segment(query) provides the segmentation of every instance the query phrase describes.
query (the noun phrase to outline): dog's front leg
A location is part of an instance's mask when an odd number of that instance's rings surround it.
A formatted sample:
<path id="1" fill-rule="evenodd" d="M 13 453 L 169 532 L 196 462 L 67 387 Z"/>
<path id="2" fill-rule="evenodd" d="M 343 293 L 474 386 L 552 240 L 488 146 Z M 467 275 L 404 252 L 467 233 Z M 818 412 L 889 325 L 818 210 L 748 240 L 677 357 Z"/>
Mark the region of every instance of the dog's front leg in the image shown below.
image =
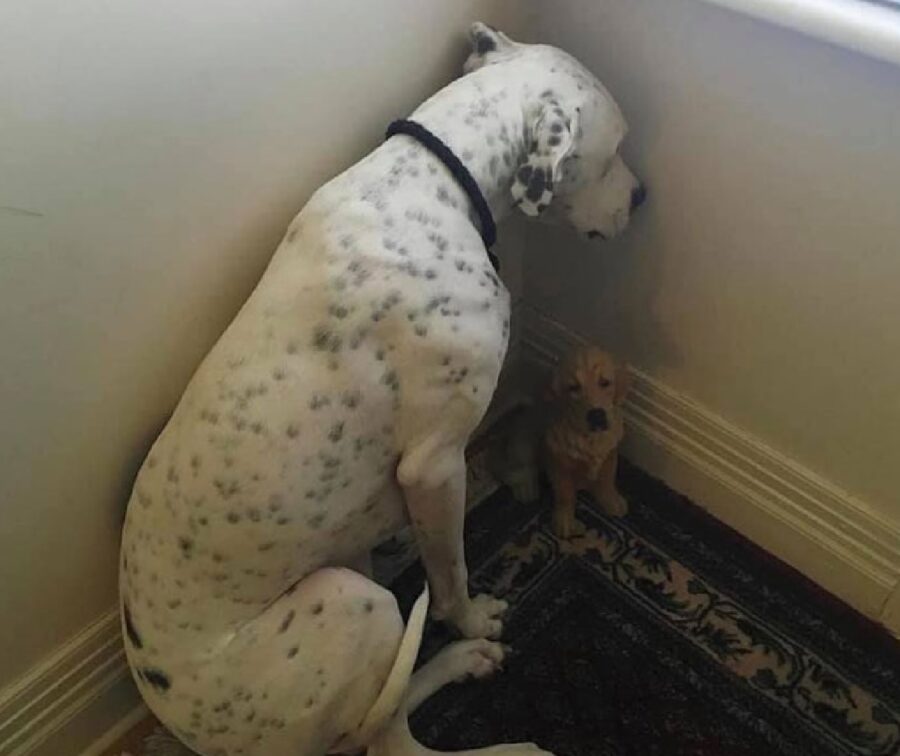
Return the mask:
<path id="1" fill-rule="evenodd" d="M 468 574 L 464 556 L 463 527 L 465 512 L 466 467 L 463 452 L 454 450 L 441 460 L 435 460 L 431 470 L 439 469 L 445 472 L 437 479 L 431 475 L 404 480 L 404 476 L 400 476 L 410 517 L 428 579 L 432 597 L 432 617 L 455 625 L 466 638 L 494 638 L 500 635 L 502 628 L 500 618 L 507 607 L 507 603 L 483 594 L 471 599 L 468 592 Z"/>
<path id="2" fill-rule="evenodd" d="M 618 452 L 614 448 L 602 463 L 591 488 L 595 500 L 608 515 L 618 517 L 628 514 L 628 504 L 624 497 L 618 492 L 616 485 L 616 478 L 618 458 Z"/>

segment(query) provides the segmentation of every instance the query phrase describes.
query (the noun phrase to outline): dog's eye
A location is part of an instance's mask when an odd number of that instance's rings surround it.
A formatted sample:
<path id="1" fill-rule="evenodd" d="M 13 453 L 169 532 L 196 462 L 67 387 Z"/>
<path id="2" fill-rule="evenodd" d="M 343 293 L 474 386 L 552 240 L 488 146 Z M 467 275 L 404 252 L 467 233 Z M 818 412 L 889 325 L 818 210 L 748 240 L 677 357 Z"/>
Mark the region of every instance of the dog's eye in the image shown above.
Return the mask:
<path id="1" fill-rule="evenodd" d="M 608 379 L 601 377 L 598 382 L 598 385 L 602 388 L 608 388 L 611 384 L 611 383 Z"/>
<path id="2" fill-rule="evenodd" d="M 567 388 L 568 392 L 573 395 L 579 394 L 581 387 L 578 383 L 571 383 Z"/>

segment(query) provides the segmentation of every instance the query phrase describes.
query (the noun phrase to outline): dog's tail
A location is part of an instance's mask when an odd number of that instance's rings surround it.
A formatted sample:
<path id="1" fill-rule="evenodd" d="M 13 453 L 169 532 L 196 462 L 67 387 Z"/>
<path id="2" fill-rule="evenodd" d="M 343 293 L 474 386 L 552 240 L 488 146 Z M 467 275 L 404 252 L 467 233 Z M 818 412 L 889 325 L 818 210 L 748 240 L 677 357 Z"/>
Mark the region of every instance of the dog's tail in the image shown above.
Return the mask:
<path id="1" fill-rule="evenodd" d="M 376 700 L 358 728 L 344 737 L 330 749 L 329 753 L 350 753 L 365 748 L 375 736 L 402 708 L 421 642 L 429 604 L 429 590 L 427 584 L 414 604 L 407 621 L 406 627 L 392 668 L 383 687 Z"/>

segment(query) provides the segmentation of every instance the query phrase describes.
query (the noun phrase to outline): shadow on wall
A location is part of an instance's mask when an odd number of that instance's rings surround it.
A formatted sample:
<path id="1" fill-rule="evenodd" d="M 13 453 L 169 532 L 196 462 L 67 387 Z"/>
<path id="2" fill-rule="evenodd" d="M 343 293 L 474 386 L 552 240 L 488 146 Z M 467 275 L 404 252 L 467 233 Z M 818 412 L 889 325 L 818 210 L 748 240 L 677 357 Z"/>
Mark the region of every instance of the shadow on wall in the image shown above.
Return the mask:
<path id="1" fill-rule="evenodd" d="M 640 366 L 651 371 L 677 366 L 682 359 L 676 343 L 656 305 L 663 278 L 661 267 L 665 260 L 653 252 L 658 246 L 655 235 L 660 227 L 652 222 L 654 210 L 652 192 L 647 203 L 636 214 L 623 237 L 602 242 L 584 240 L 569 230 L 542 225 L 534 230 L 525 254 L 525 300 L 561 323 L 581 331 L 585 323 L 591 323 L 590 337 L 605 348 L 626 359 L 633 359 L 632 345 L 641 344 L 641 353 L 653 355 L 653 363 Z M 643 303 L 635 308 L 633 302 Z"/>

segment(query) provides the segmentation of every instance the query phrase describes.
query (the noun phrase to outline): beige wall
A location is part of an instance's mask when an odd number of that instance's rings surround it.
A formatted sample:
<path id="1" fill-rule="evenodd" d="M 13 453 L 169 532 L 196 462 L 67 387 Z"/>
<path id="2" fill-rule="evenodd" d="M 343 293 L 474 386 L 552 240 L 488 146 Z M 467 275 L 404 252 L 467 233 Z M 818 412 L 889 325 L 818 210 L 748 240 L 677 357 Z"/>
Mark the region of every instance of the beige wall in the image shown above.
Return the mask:
<path id="1" fill-rule="evenodd" d="M 543 232 L 531 243 L 525 271 L 526 297 L 560 319 L 624 353 L 643 369 L 855 494 L 888 516 L 900 520 L 900 93 L 900 69 L 695 0 L 562 0 L 541 5 L 540 36 L 567 48 L 593 69 L 616 95 L 633 126 L 625 153 L 650 186 L 650 201 L 626 239 L 600 248 L 557 232 Z"/>
<path id="2" fill-rule="evenodd" d="M 199 360 L 248 294 L 290 218 L 315 187 L 379 142 L 383 127 L 459 72 L 467 24 L 478 17 L 516 31 L 525 19 L 514 0 L 281 0 L 180 2 L 9 0 L 0 7 L 0 413 L 0 688 L 114 603 L 118 530 L 132 474 Z"/>

